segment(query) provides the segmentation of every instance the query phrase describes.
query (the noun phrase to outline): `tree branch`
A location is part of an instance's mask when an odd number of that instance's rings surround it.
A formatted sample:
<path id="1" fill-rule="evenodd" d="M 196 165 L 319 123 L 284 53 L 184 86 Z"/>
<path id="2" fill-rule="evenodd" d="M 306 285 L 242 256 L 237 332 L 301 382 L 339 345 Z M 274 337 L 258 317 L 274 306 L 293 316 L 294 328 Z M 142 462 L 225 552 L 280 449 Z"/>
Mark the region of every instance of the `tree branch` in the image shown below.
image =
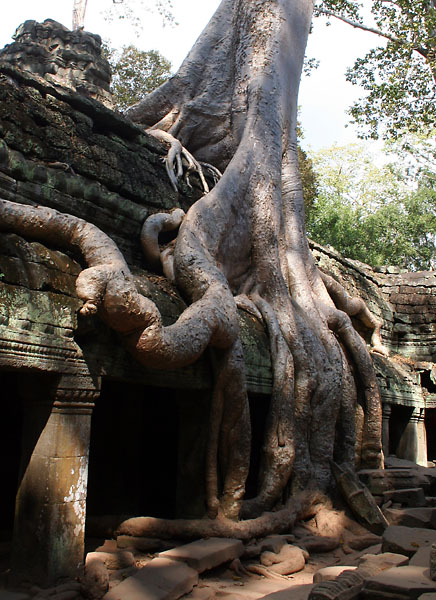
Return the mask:
<path id="1" fill-rule="evenodd" d="M 380 37 L 382 37 L 394 43 L 401 45 L 408 45 L 408 42 L 390 34 L 384 32 L 379 29 L 370 27 L 358 22 L 352 20 L 340 15 L 326 9 L 320 8 L 315 8 L 314 11 L 315 13 L 333 17 L 355 28 L 360 29 L 364 31 L 372 33 Z M 413 44 L 412 49 L 417 52 L 422 56 L 427 59 L 428 57 L 428 53 L 426 49 L 420 46 L 414 46 Z"/>
<path id="2" fill-rule="evenodd" d="M 316 8 L 315 12 L 319 14 L 323 14 L 327 16 L 330 16 L 342 21 L 347 24 L 355 28 L 357 28 L 367 32 L 369 32 L 399 44 L 404 44 L 404 41 L 396 37 L 389 34 L 385 33 L 378 29 L 370 27 L 337 14 L 333 12 L 326 9 L 320 8 Z"/>

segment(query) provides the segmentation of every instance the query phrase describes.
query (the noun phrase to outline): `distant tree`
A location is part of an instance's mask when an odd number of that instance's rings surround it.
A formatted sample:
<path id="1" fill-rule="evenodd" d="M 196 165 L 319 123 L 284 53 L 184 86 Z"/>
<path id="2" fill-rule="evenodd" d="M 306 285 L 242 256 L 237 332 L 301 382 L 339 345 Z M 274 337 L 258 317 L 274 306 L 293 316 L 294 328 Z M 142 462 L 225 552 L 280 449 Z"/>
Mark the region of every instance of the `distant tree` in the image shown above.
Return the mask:
<path id="1" fill-rule="evenodd" d="M 116 104 L 120 110 L 124 110 L 136 103 L 148 93 L 154 90 L 167 80 L 171 74 L 171 63 L 161 54 L 157 50 L 142 51 L 132 45 L 122 47 L 121 52 L 106 49 L 108 59 L 112 69 L 112 91 Z"/>
<path id="2" fill-rule="evenodd" d="M 362 144 L 343 147 L 334 147 L 320 152 L 312 157 L 318 178 L 319 194 L 309 213 L 307 223 L 308 235 L 318 243 L 331 245 L 343 255 L 374 266 L 395 265 L 412 270 L 428 270 L 436 267 L 436 189 L 434 176 L 422 169 L 400 169 L 394 164 L 375 165 L 373 157 Z"/>
<path id="3" fill-rule="evenodd" d="M 297 133 L 298 143 L 297 148 L 299 165 L 302 182 L 304 203 L 306 216 L 307 217 L 316 198 L 318 193 L 318 182 L 316 173 L 314 169 L 313 162 L 311 158 L 306 151 L 301 148 L 301 140 L 304 139 L 304 133 L 299 122 L 297 125 Z"/>
<path id="4" fill-rule="evenodd" d="M 397 139 L 407 131 L 418 132 L 433 127 L 436 122 L 436 106 L 435 102 L 436 86 L 436 0 L 368 0 L 364 3 L 354 0 L 316 0 L 315 14 L 336 18 L 356 28 L 375 34 L 382 43 L 357 60 L 347 73 L 347 79 L 365 90 L 367 94 L 356 102 L 349 111 L 354 120 L 361 128 L 361 135 L 366 138 L 389 137 Z"/>

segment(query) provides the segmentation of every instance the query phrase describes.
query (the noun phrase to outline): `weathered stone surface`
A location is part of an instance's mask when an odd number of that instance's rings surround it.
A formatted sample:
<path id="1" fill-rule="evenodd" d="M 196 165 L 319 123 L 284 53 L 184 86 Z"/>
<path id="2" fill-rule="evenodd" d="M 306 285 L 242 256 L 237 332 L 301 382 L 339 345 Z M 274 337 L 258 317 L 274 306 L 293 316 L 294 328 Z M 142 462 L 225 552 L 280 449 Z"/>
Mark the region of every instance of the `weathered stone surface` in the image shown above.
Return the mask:
<path id="1" fill-rule="evenodd" d="M 420 528 L 413 528 L 401 526 L 390 526 L 385 531 L 383 535 L 383 552 L 391 552 L 405 555 L 410 557 L 421 547 L 428 546 L 436 542 L 436 531 Z"/>
<path id="2" fill-rule="evenodd" d="M 13 592 L 4 590 L 0 590 L 0 600 L 29 600 L 30 596 L 27 594 L 19 592 Z"/>
<path id="3" fill-rule="evenodd" d="M 104 552 L 100 551 L 98 552 L 88 553 L 87 560 L 95 560 L 100 561 L 104 563 L 107 569 L 111 570 L 122 569 L 129 567 L 135 564 L 135 560 L 133 554 L 127 551 L 120 551 Z"/>
<path id="4" fill-rule="evenodd" d="M 106 593 L 109 588 L 109 574 L 104 562 L 95 557 L 96 553 L 91 553 L 87 555 L 85 563 L 85 574 L 83 580 L 83 584 L 87 597 L 91 600 L 100 600 Z"/>
<path id="5" fill-rule="evenodd" d="M 189 593 L 198 582 L 198 575 L 197 571 L 191 568 L 184 563 L 176 560 L 171 560 L 163 558 L 156 558 L 136 573 L 111 590 L 104 596 L 104 600 L 176 600 L 185 594 Z"/>
<path id="6" fill-rule="evenodd" d="M 240 540 L 221 538 L 210 538 L 200 540 L 160 553 L 159 557 L 163 559 L 169 559 L 184 562 L 199 573 L 203 572 L 240 557 L 244 549 L 242 542 Z"/>
<path id="7" fill-rule="evenodd" d="M 431 547 L 430 554 L 430 575 L 432 580 L 436 580 L 436 544 L 433 543 Z"/>
<path id="8" fill-rule="evenodd" d="M 309 595 L 309 600 L 351 600 L 355 598 L 358 598 L 364 582 L 364 576 L 360 574 L 358 569 L 354 571 L 347 570 L 340 574 L 335 580 L 322 582 L 314 586 Z"/>
<path id="9" fill-rule="evenodd" d="M 369 489 L 373 494 L 382 495 L 386 492 L 393 490 L 410 489 L 423 487 L 425 490 L 430 484 L 429 478 L 416 469 L 389 469 L 387 470 L 361 470 L 358 475 L 362 481 Z"/>
<path id="10" fill-rule="evenodd" d="M 395 490 L 391 490 L 383 493 L 385 503 L 390 500 L 395 503 L 399 503 L 404 506 L 413 508 L 422 507 L 426 506 L 426 501 L 425 494 L 423 488 L 420 487 L 416 488 L 403 489 Z"/>
<path id="11" fill-rule="evenodd" d="M 409 564 L 413 566 L 430 567 L 430 562 L 431 546 L 426 546 L 419 549 L 410 559 Z"/>
<path id="12" fill-rule="evenodd" d="M 425 592 L 436 592 L 436 583 L 431 580 L 429 576 L 429 569 L 424 567 L 412 566 L 401 567 L 390 569 L 366 580 L 362 592 L 362 598 L 375 599 L 389 598 L 401 600 L 416 599 Z"/>
<path id="13" fill-rule="evenodd" d="M 347 541 L 349 547 L 354 550 L 361 550 L 377 544 L 381 543 L 382 539 L 380 536 L 368 534 L 363 536 L 358 536 Z"/>
<path id="14" fill-rule="evenodd" d="M 361 482 L 355 472 L 348 468 L 344 468 L 333 462 L 332 465 L 332 471 L 339 489 L 347 503 L 358 520 L 374 533 L 380 534 L 388 524 L 369 489 Z"/>
<path id="15" fill-rule="evenodd" d="M 386 517 L 391 525 L 400 525 L 408 527 L 428 528 L 432 528 L 432 517 L 436 509 L 432 507 L 423 507 L 421 508 L 415 508 L 397 509 L 387 508 L 383 510 Z"/>
<path id="16" fill-rule="evenodd" d="M 382 571 L 395 567 L 403 566 L 409 564 L 409 559 L 407 556 L 400 554 L 386 552 L 381 554 L 364 554 L 358 561 L 358 566 L 368 572 L 370 571 L 374 572 L 375 569 Z"/>
<path id="17" fill-rule="evenodd" d="M 313 583 L 320 583 L 324 581 L 331 581 L 336 579 L 339 575 L 345 571 L 349 570 L 353 571 L 357 569 L 357 566 L 328 566 L 330 567 L 325 567 L 315 572 L 313 578 Z"/>

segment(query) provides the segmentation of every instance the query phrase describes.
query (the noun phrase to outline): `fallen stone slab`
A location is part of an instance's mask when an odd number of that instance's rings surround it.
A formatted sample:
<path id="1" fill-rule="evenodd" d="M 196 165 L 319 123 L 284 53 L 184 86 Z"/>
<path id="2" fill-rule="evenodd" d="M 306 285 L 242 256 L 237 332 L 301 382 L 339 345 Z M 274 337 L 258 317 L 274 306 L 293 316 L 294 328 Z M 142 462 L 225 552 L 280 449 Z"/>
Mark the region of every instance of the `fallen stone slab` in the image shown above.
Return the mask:
<path id="1" fill-rule="evenodd" d="M 421 508 L 409 508 L 399 509 L 387 508 L 383 510 L 384 514 L 391 525 L 402 525 L 407 527 L 430 528 L 432 527 L 432 518 L 434 513 L 436 512 L 434 507 L 423 507 Z"/>
<path id="2" fill-rule="evenodd" d="M 384 571 L 391 568 L 407 565 L 409 562 L 409 558 L 405 555 L 387 552 L 380 554 L 364 554 L 358 561 L 358 566 L 368 572 Z"/>
<path id="3" fill-rule="evenodd" d="M 391 455 L 385 458 L 385 469 L 414 469 L 418 467 L 417 463 L 404 459 L 399 458 L 395 455 Z"/>
<path id="4" fill-rule="evenodd" d="M 383 539 L 382 548 L 383 552 L 391 552 L 399 554 L 403 554 L 410 557 L 420 548 L 436 543 L 436 530 L 420 528 L 413 528 L 402 526 L 389 526 L 382 535 Z"/>
<path id="5" fill-rule="evenodd" d="M 380 600 L 384 598 L 390 598 L 398 600 L 417 600 L 419 596 L 426 592 L 436 592 L 436 583 L 429 578 L 429 568 L 409 565 L 390 569 L 370 578 L 365 581 L 361 594 L 362 599 L 375 599 Z"/>
<path id="6" fill-rule="evenodd" d="M 436 600 L 436 593 L 433 593 L 429 592 L 431 593 L 426 593 L 419 596 L 418 600 Z"/>
<path id="7" fill-rule="evenodd" d="M 418 566 L 425 567 L 429 568 L 430 564 L 431 547 L 430 545 L 419 549 L 412 557 L 408 563 L 412 566 Z"/>
<path id="8" fill-rule="evenodd" d="M 399 503 L 404 506 L 409 507 L 422 507 L 426 506 L 426 500 L 424 491 L 422 487 L 415 488 L 410 488 L 395 490 L 390 490 L 383 493 L 384 503 L 390 500 L 394 503 Z"/>
<path id="9" fill-rule="evenodd" d="M 88 553 L 87 560 L 98 560 L 104 563 L 107 569 L 111 570 L 115 570 L 122 569 L 129 567 L 135 564 L 135 560 L 133 554 L 128 551 L 124 551 L 119 550 L 107 552 L 99 551 Z"/>
<path id="10" fill-rule="evenodd" d="M 239 540 L 223 538 L 210 538 L 203 539 L 160 553 L 159 557 L 163 559 L 169 559 L 177 561 L 182 561 L 200 573 L 211 569 L 240 557 L 244 550 L 243 543 Z"/>
<path id="11" fill-rule="evenodd" d="M 320 583 L 324 581 L 331 581 L 336 579 L 339 575 L 345 571 L 350 570 L 352 571 L 357 569 L 357 566 L 346 566 L 341 565 L 337 566 L 332 566 L 324 567 L 315 572 L 313 576 L 313 583 Z"/>
<path id="12" fill-rule="evenodd" d="M 374 534 L 368 534 L 363 536 L 357 536 L 348 540 L 347 545 L 353 550 L 362 550 L 382 542 L 382 537 Z"/>
<path id="13" fill-rule="evenodd" d="M 190 592 L 198 582 L 198 572 L 182 562 L 163 558 L 156 558 L 104 595 L 103 600 L 177 600 L 182 596 Z"/>
<path id="14" fill-rule="evenodd" d="M 392 490 L 407 489 L 423 487 L 424 489 L 428 489 L 430 485 L 430 477 L 425 474 L 419 469 L 389 469 L 385 470 L 373 469 L 360 470 L 358 475 L 362 482 L 368 487 L 372 494 L 381 495 L 385 492 Z"/>

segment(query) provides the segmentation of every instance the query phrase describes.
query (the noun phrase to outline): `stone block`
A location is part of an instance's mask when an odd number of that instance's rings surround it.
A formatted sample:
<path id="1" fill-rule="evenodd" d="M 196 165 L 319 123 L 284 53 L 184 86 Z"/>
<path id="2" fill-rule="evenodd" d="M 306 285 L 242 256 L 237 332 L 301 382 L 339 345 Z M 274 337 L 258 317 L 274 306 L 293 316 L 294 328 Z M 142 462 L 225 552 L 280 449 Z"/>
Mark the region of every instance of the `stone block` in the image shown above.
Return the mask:
<path id="1" fill-rule="evenodd" d="M 426 592 L 436 592 L 436 583 L 431 580 L 429 576 L 429 569 L 424 567 L 414 566 L 404 566 L 390 569 L 366 580 L 360 596 L 365 599 L 376 599 L 389 598 L 399 600 L 417 600 L 419 596 Z"/>
<path id="2" fill-rule="evenodd" d="M 198 582 L 198 573 L 182 562 L 161 558 L 156 558 L 134 574 L 126 579 L 119 585 L 111 589 L 103 598 L 103 600 L 177 600 L 182 596 L 190 592 Z"/>
<path id="3" fill-rule="evenodd" d="M 364 554 L 358 561 L 359 568 L 365 569 L 366 572 L 383 571 L 395 567 L 403 566 L 409 564 L 409 558 L 405 555 L 387 552 L 380 554 Z"/>
<path id="4" fill-rule="evenodd" d="M 419 548 L 431 545 L 432 543 L 436 543 L 436 531 L 422 528 L 413 528 L 401 526 L 389 526 L 383 534 L 383 542 L 382 546 L 383 552 L 391 552 L 405 555 L 411 557 Z"/>
<path id="5" fill-rule="evenodd" d="M 412 557 L 408 563 L 412 566 L 430 567 L 430 560 L 431 546 L 425 546 L 427 547 L 420 548 Z"/>
<path id="6" fill-rule="evenodd" d="M 429 592 L 431 593 L 426 593 L 419 596 L 418 600 L 436 600 L 436 593 Z"/>
<path id="7" fill-rule="evenodd" d="M 387 508 L 383 511 L 387 519 L 391 525 L 400 525 L 408 527 L 428 528 L 432 528 L 432 516 L 435 511 L 435 507 L 424 507 L 420 508 L 413 508 L 399 509 Z"/>
<path id="8" fill-rule="evenodd" d="M 104 563 L 107 569 L 114 570 L 123 569 L 134 565 L 135 561 L 134 557 L 132 553 L 128 551 L 123 551 L 105 552 L 99 551 L 97 552 L 92 552 L 87 554 L 87 560 L 92 557 L 94 559 Z"/>
<path id="9" fill-rule="evenodd" d="M 383 494 L 385 503 L 390 500 L 394 503 L 399 503 L 407 507 L 424 507 L 426 504 L 426 500 L 424 490 L 420 487 L 416 488 L 403 489 L 395 490 L 391 490 Z"/>
<path id="10" fill-rule="evenodd" d="M 345 571 L 350 570 L 355 570 L 358 568 L 355 566 L 344 566 L 330 566 L 322 568 L 315 572 L 313 578 L 313 583 L 319 583 L 325 581 L 331 581 L 336 579 L 339 575 Z"/>
<path id="11" fill-rule="evenodd" d="M 207 539 L 203 539 L 160 553 L 159 557 L 163 559 L 169 559 L 184 562 L 199 573 L 203 572 L 240 557 L 243 553 L 244 547 L 240 540 L 221 538 L 211 538 Z"/>
<path id="12" fill-rule="evenodd" d="M 432 580 L 435 581 L 436 579 L 436 544 L 432 544 L 430 554 L 430 575 Z"/>
<path id="13" fill-rule="evenodd" d="M 426 490 L 430 484 L 429 478 L 419 469 L 402 469 L 389 469 L 385 470 L 375 469 L 368 469 L 359 471 L 358 475 L 361 480 L 369 489 L 374 495 L 382 495 L 386 492 L 392 490 L 406 489 L 422 487 Z"/>

